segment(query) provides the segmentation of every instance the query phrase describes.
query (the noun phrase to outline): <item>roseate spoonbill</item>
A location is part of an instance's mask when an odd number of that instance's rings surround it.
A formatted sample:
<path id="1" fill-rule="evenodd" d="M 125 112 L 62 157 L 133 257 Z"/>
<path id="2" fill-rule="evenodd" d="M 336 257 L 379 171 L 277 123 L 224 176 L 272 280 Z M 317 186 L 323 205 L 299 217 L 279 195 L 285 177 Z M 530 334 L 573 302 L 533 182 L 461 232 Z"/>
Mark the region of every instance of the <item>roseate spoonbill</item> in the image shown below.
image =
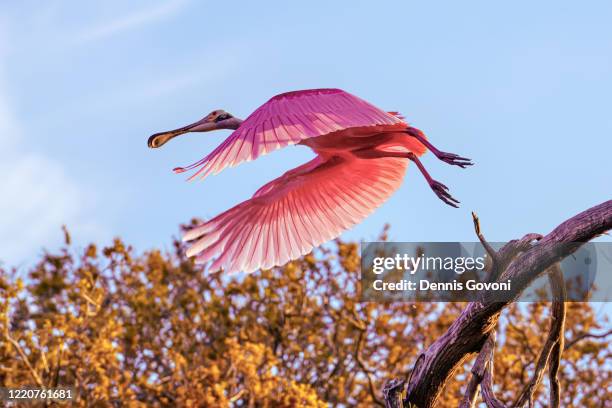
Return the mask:
<path id="1" fill-rule="evenodd" d="M 183 241 L 194 241 L 187 251 L 187 256 L 196 256 L 196 262 L 205 263 L 216 257 L 209 270 L 214 271 L 222 268 L 227 272 L 248 272 L 280 265 L 307 253 L 317 246 L 340 235 L 343 231 L 360 222 L 388 199 L 400 187 L 409 161 L 414 162 L 436 195 L 448 205 L 456 207 L 459 202 L 451 196 L 446 186 L 431 177 L 418 158 L 428 149 L 444 162 L 464 168 L 472 164 L 469 159 L 436 149 L 421 131 L 407 124 L 397 112 L 386 112 L 355 96 L 339 89 L 313 89 L 285 93 L 275 96 L 256 110 L 244 121 L 223 110 L 216 110 L 197 122 L 181 128 L 152 135 L 147 142 L 149 147 L 158 148 L 176 136 L 189 132 L 205 132 L 220 129 L 233 129 L 234 133 L 203 159 L 187 167 L 173 169 L 178 173 L 200 167 L 189 179 L 203 178 L 285 146 L 298 144 L 310 147 L 317 155 L 313 160 L 295 168 L 260 188 L 251 198 L 186 232 Z"/>

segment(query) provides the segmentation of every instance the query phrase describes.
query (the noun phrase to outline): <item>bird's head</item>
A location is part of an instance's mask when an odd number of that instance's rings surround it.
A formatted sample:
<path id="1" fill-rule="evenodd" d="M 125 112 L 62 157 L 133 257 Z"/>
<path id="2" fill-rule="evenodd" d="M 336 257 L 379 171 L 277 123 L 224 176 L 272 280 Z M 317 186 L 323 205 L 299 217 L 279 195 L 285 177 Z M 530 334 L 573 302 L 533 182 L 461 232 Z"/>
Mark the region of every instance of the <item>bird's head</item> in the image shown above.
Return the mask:
<path id="1" fill-rule="evenodd" d="M 180 135 L 190 132 L 206 132 L 221 129 L 237 129 L 242 122 L 242 120 L 235 117 L 224 110 L 219 109 L 213 111 L 202 119 L 189 125 L 176 129 L 153 134 L 148 140 L 148 147 L 153 148 L 159 148 L 173 138 Z"/>

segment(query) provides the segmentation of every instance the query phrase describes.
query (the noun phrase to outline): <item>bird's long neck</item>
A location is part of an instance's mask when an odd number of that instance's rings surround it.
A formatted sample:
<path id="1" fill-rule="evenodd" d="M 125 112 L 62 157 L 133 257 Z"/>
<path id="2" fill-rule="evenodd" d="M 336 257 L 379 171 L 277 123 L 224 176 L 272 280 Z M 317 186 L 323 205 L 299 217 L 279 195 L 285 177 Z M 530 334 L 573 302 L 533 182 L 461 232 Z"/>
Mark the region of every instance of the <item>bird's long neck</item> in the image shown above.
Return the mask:
<path id="1" fill-rule="evenodd" d="M 237 130 L 244 120 L 234 117 L 231 118 L 231 119 L 224 121 L 223 126 L 223 128 L 228 129 Z"/>

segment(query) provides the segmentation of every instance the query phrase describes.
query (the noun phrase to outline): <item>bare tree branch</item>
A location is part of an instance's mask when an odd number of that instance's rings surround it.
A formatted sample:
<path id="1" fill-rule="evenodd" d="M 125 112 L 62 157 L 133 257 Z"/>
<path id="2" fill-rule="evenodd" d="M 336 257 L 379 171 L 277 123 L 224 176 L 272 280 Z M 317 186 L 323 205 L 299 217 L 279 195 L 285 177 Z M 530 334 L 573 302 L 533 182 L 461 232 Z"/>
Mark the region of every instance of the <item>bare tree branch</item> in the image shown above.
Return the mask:
<path id="1" fill-rule="evenodd" d="M 551 401 L 556 401 L 556 405 L 550 405 L 553 407 L 558 407 L 560 395 L 560 388 L 557 376 L 561 354 L 560 344 L 563 343 L 566 311 L 566 292 L 562 273 L 558 262 L 549 269 L 549 279 L 554 300 L 552 305 L 551 324 L 547 339 L 541 351 L 532 377 L 528 384 L 524 387 L 514 406 L 518 408 L 522 408 L 527 403 L 532 401 L 536 390 L 543 378 L 545 368 L 550 361 L 550 367 L 549 372 L 551 384 Z"/>
<path id="2" fill-rule="evenodd" d="M 402 398 L 402 394 L 405 383 L 405 380 L 397 378 L 387 381 L 383 389 L 383 394 L 385 401 L 385 408 L 403 408 Z"/>
<path id="3" fill-rule="evenodd" d="M 558 377 L 558 373 L 560 365 L 562 351 L 564 350 L 565 330 L 565 322 L 567 311 L 567 306 L 565 302 L 567 296 L 564 282 L 562 272 L 558 263 L 553 266 L 553 270 L 550 276 L 551 287 L 553 292 L 553 296 L 557 297 L 558 301 L 553 303 L 553 322 L 559 326 L 558 338 L 551 352 L 549 363 L 550 403 L 551 408 L 560 408 L 560 383 Z"/>
<path id="4" fill-rule="evenodd" d="M 492 347 L 494 347 L 494 341 L 491 341 L 491 337 L 489 337 L 480 352 L 472 368 L 471 373 L 472 373 L 463 398 L 458 408 L 473 408 L 475 403 L 478 390 L 483 379 L 489 362 L 489 358 L 492 352 Z"/>
<path id="5" fill-rule="evenodd" d="M 481 387 L 481 391 L 482 397 L 487 407 L 488 408 L 507 408 L 502 402 L 497 399 L 493 390 L 493 376 L 494 366 L 493 362 L 494 350 L 496 338 L 495 333 L 492 333 L 487 339 L 483 347 L 485 363 L 483 377 Z"/>
<path id="6" fill-rule="evenodd" d="M 485 236 L 481 233 L 480 222 L 478 217 L 475 212 L 472 212 L 472 215 L 475 231 L 476 234 L 487 253 L 491 259 L 493 267 L 497 262 L 497 255 L 496 251 L 495 251 L 484 237 Z"/>
<path id="7" fill-rule="evenodd" d="M 422 354 L 422 361 L 414 368 L 412 377 L 407 386 L 404 407 L 411 403 L 421 408 L 428 408 L 434 405 L 444 385 L 454 371 L 471 354 L 479 352 L 496 326 L 501 311 L 513 298 L 501 302 L 497 299 L 484 295 L 480 302 L 471 302 L 447 331 L 426 349 Z M 499 257 L 503 255 L 508 265 L 498 269 L 500 280 L 512 279 L 513 288 L 519 293 L 551 266 L 574 252 L 584 243 L 612 228 L 612 199 L 589 209 L 565 221 L 534 245 L 532 241 L 540 236 L 529 234 L 522 239 L 508 244 L 498 252 Z"/>
<path id="8" fill-rule="evenodd" d="M 576 344 L 581 341 L 590 338 L 599 339 L 604 338 L 610 335 L 612 335 L 612 329 L 606 332 L 598 334 L 590 333 L 583 333 L 579 335 L 575 338 L 570 341 L 565 345 L 564 350 L 568 350 L 568 349 Z"/>

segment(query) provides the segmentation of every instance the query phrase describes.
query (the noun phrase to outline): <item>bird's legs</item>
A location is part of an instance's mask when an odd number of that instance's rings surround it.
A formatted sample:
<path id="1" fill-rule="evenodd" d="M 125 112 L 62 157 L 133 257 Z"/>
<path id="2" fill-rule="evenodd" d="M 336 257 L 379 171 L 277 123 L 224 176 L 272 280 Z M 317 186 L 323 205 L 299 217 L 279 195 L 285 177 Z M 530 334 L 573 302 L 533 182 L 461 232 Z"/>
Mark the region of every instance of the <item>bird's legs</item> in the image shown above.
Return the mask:
<path id="1" fill-rule="evenodd" d="M 408 127 L 405 131 L 407 134 L 417 139 L 421 143 L 425 146 L 439 159 L 447 163 L 452 165 L 456 165 L 462 168 L 473 165 L 470 159 L 462 157 L 456 154 L 452 153 L 444 152 L 439 150 L 428 141 L 420 130 L 412 127 Z"/>
<path id="2" fill-rule="evenodd" d="M 390 157 L 407 158 L 414 162 L 425 178 L 433 192 L 445 203 L 453 207 L 458 208 L 459 201 L 454 198 L 448 191 L 448 187 L 440 182 L 433 179 L 415 154 L 411 152 L 387 152 L 379 150 L 364 149 L 362 150 L 358 150 L 353 152 L 357 157 L 367 159 Z"/>
<path id="3" fill-rule="evenodd" d="M 414 162 L 427 181 L 429 185 L 434 192 L 442 201 L 451 206 L 458 208 L 459 201 L 453 197 L 449 192 L 447 186 L 433 179 L 415 154 L 410 152 L 406 154 L 410 160 Z"/>

